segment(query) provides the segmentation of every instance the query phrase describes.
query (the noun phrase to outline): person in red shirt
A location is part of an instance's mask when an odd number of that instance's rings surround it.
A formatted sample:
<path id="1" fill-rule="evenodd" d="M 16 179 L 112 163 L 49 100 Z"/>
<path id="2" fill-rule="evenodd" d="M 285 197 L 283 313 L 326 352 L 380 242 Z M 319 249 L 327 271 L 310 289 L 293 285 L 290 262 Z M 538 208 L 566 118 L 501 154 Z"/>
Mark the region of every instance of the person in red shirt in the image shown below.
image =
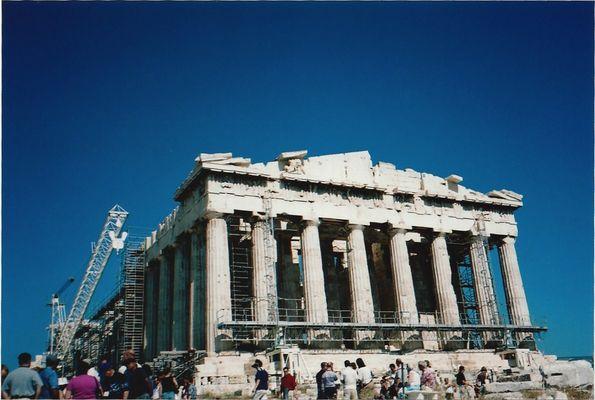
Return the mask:
<path id="1" fill-rule="evenodd" d="M 283 395 L 283 400 L 289 400 L 290 398 L 289 392 L 294 390 L 296 388 L 297 384 L 294 376 L 289 373 L 289 370 L 286 366 L 283 370 L 283 376 L 281 379 L 281 387 Z M 293 392 L 292 397 L 293 399 Z"/>

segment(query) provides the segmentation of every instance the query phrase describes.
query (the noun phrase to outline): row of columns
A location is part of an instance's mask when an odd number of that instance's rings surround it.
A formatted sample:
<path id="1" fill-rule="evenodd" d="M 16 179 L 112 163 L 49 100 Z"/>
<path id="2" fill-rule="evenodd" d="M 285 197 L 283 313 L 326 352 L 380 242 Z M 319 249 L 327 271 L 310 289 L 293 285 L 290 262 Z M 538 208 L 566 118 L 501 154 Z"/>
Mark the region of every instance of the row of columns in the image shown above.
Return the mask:
<path id="1" fill-rule="evenodd" d="M 217 322 L 232 320 L 230 269 L 227 224 L 222 215 L 213 215 L 206 221 L 205 234 L 205 304 L 198 304 L 195 298 L 200 289 L 197 285 L 201 278 L 197 273 L 200 268 L 197 253 L 199 247 L 195 232 L 190 241 L 190 257 L 191 294 L 188 300 L 184 283 L 186 263 L 182 246 L 175 247 L 175 257 L 163 257 L 159 270 L 156 347 L 160 350 L 180 347 L 186 343 L 197 345 L 196 334 L 201 327 L 201 311 L 192 309 L 197 307 L 204 308 L 205 348 L 210 355 L 221 350 L 217 336 L 227 334 L 216 329 Z M 323 264 L 317 220 L 306 220 L 303 225 L 301 240 L 304 286 L 305 317 L 307 322 L 328 323 L 328 313 L 324 282 Z M 348 240 L 348 263 L 351 300 L 352 322 L 373 324 L 375 320 L 371 286 L 363 229 L 363 225 L 350 225 Z M 402 316 L 402 321 L 414 324 L 419 322 L 405 229 L 393 229 L 388 232 L 396 311 Z M 439 323 L 454 325 L 460 324 L 459 311 L 452 281 L 452 272 L 444 233 L 437 233 L 431 244 L 432 267 Z M 514 238 L 504 238 L 500 248 L 500 262 L 511 322 L 516 325 L 530 325 L 529 313 L 514 245 Z M 271 287 L 267 283 L 266 226 L 260 221 L 253 225 L 252 236 L 253 292 L 256 300 L 254 317 L 255 321 L 267 321 L 270 310 L 267 301 Z M 486 252 L 480 238 L 475 238 L 471 246 L 471 256 L 474 272 L 476 293 L 482 324 L 494 323 L 490 318 L 489 307 L 495 307 L 494 295 L 490 280 Z M 363 340 L 371 332 L 361 331 L 357 336 Z"/>

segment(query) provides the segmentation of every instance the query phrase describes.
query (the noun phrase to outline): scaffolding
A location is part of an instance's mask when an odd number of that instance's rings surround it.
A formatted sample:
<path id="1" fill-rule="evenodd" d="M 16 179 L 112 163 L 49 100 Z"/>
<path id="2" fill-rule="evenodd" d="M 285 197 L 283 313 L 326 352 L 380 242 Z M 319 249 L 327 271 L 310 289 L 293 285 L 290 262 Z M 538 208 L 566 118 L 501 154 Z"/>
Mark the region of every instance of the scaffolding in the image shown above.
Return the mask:
<path id="1" fill-rule="evenodd" d="M 233 216 L 228 219 L 229 241 L 230 269 L 231 292 L 232 312 L 241 315 L 247 320 L 251 320 L 253 315 L 252 298 L 252 274 L 251 255 L 249 243 L 249 228 L 248 224 L 238 217 Z M 243 309 L 243 313 L 238 311 Z"/>
<path id="2" fill-rule="evenodd" d="M 375 321 L 370 323 L 355 323 L 351 310 L 328 310 L 329 321 L 324 323 L 307 322 L 303 318 L 303 311 L 279 309 L 279 314 L 288 316 L 296 315 L 297 317 L 271 322 L 260 322 L 248 320 L 236 310 L 231 321 L 220 320 L 217 325 L 218 329 L 231 329 L 234 335 L 221 340 L 235 342 L 267 342 L 271 348 L 280 345 L 297 345 L 301 347 L 315 346 L 317 342 L 326 342 L 333 341 L 348 348 L 356 348 L 363 343 L 375 343 L 381 346 L 399 346 L 404 342 L 421 341 L 419 334 L 404 338 L 394 334 L 397 332 L 417 332 L 423 335 L 423 343 L 436 342 L 434 343 L 459 342 L 459 348 L 478 348 L 469 332 L 488 333 L 495 337 L 494 342 L 502 346 L 506 345 L 504 332 L 516 333 L 542 333 L 548 329 L 543 326 L 523 326 L 507 324 L 491 325 L 462 323 L 453 325 L 434 323 L 441 320 L 439 312 L 420 314 L 420 324 L 404 323 L 401 313 L 389 311 L 375 311 Z M 372 335 L 363 341 L 357 339 L 356 331 L 373 331 Z M 328 331 L 328 335 L 323 337 L 314 337 L 307 332 L 313 329 Z M 269 334 L 263 339 L 257 332 L 268 329 Z"/>
<path id="3" fill-rule="evenodd" d="M 143 325 L 144 309 L 144 292 L 145 264 L 144 241 L 143 237 L 133 236 L 129 235 L 127 243 L 124 248 L 121 267 L 120 282 L 123 303 L 122 340 L 119 344 L 119 354 L 123 354 L 124 350 L 133 350 L 136 355 L 142 354 L 144 333 Z"/>
<path id="4" fill-rule="evenodd" d="M 410 324 L 410 319 L 396 311 L 375 311 L 375 322 L 364 324 L 355 323 L 350 309 L 328 309 L 328 323 L 311 323 L 306 320 L 303 299 L 293 299 L 277 297 L 275 268 L 276 264 L 276 247 L 270 200 L 264 197 L 263 201 L 268 235 L 270 239 L 266 241 L 267 283 L 269 290 L 269 321 L 254 321 L 253 304 L 242 307 L 237 300 L 239 288 L 233 288 L 235 284 L 245 284 L 241 291 L 242 305 L 255 300 L 251 295 L 251 268 L 249 274 L 241 275 L 239 271 L 250 268 L 249 252 L 245 253 L 246 247 L 230 245 L 232 277 L 232 297 L 236 302 L 231 311 L 232 318 L 228 321 L 218 320 L 218 329 L 229 329 L 233 334 L 221 340 L 234 342 L 236 349 L 249 343 L 255 346 L 267 345 L 270 349 L 291 345 L 302 347 L 316 346 L 317 342 L 334 342 L 338 347 L 357 348 L 364 342 L 377 346 L 401 346 L 405 349 L 407 342 L 423 343 L 423 347 L 437 349 L 454 343 L 453 348 L 479 349 L 488 346 L 485 338 L 489 338 L 490 348 L 509 345 L 508 341 L 514 333 L 540 334 L 548 329 L 544 326 L 520 326 L 503 323 L 499 315 L 489 257 L 489 244 L 486 236 L 479 236 L 486 255 L 478 258 L 481 265 L 472 265 L 469 247 L 477 237 L 455 235 L 448 244 L 453 247 L 453 282 L 458 290 L 460 324 L 448 325 L 437 323 L 442 320 L 438 312 L 419 312 L 419 324 Z M 478 304 L 474 277 L 475 271 L 482 273 L 481 284 L 487 295 L 486 305 Z M 230 239 L 235 235 L 244 240 L 249 237 L 240 228 L 243 219 L 234 216 L 237 220 L 230 227 Z M 489 307 L 489 323 L 483 324 L 480 316 L 482 307 Z M 313 329 L 324 330 L 329 334 L 316 337 L 308 334 Z M 363 341 L 358 338 L 357 331 L 373 332 Z M 247 260 L 245 264 L 241 262 L 243 256 Z"/>

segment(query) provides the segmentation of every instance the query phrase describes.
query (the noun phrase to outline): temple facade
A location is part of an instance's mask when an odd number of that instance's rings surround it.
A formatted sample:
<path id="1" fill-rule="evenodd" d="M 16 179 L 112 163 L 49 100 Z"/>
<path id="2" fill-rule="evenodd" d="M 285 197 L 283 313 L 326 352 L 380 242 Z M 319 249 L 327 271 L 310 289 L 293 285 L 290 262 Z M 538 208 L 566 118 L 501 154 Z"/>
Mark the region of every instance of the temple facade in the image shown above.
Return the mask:
<path id="1" fill-rule="evenodd" d="M 198 349 L 212 355 L 241 350 L 252 351 L 278 344 L 292 344 L 311 349 L 363 349 L 382 348 L 447 350 L 461 348 L 484 348 L 502 345 L 533 346 L 533 333 L 542 329 L 532 325 L 515 248 L 518 230 L 513 211 L 522 206 L 522 196 L 509 190 L 494 190 L 485 194 L 463 187 L 461 176 L 453 175 L 443 178 L 382 162 L 374 165 L 367 151 L 311 157 L 304 151 L 281 153 L 273 162 L 259 163 L 227 153 L 199 155 L 191 172 L 174 194 L 179 205 L 145 241 L 145 359 L 152 359 L 164 351 Z M 506 299 L 497 299 L 495 281 L 500 279 Z"/>

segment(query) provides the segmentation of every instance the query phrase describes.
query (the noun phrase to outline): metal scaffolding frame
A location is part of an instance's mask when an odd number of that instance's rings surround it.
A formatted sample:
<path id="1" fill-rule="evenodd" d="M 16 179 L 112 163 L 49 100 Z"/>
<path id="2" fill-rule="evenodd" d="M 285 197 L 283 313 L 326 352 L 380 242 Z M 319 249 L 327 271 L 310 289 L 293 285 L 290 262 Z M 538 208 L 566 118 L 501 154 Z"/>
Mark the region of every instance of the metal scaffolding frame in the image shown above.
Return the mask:
<path id="1" fill-rule="evenodd" d="M 144 317 L 144 294 L 145 266 L 144 238 L 140 236 L 133 236 L 129 235 L 128 240 L 124 248 L 123 252 L 120 277 L 120 285 L 122 293 L 123 305 L 122 340 L 119 344 L 119 354 L 123 354 L 124 350 L 133 350 L 134 354 L 141 355 L 143 349 L 144 327 L 143 323 Z"/>
<path id="2" fill-rule="evenodd" d="M 383 342 L 387 345 L 414 341 L 423 343 L 436 342 L 436 346 L 454 342 L 464 342 L 463 346 L 469 348 L 485 348 L 484 337 L 490 337 L 490 346 L 509 346 L 511 337 L 515 337 L 514 333 L 527 333 L 540 334 L 548 329 L 543 326 L 520 326 L 504 323 L 499 318 L 492 277 L 486 275 L 482 281 L 489 298 L 486 307 L 490 307 L 491 323 L 484 326 L 479 319 L 480 311 L 475 291 L 474 270 L 470 257 L 471 236 L 458 236 L 448 243 L 460 248 L 459 260 L 455 260 L 452 266 L 455 271 L 455 281 L 460 293 L 459 305 L 461 325 L 446 325 L 435 322 L 441 320 L 438 312 L 420 313 L 420 323 L 411 325 L 409 316 L 392 311 L 375 311 L 375 323 L 363 324 L 354 323 L 350 310 L 328 310 L 328 323 L 310 323 L 306 321 L 303 299 L 286 299 L 275 296 L 268 299 L 270 309 L 275 308 L 274 313 L 269 313 L 269 320 L 265 322 L 254 322 L 253 297 L 243 297 L 244 307 L 232 306 L 231 321 L 218 320 L 218 329 L 226 329 L 233 334 L 221 340 L 234 342 L 237 348 L 248 343 L 255 345 L 265 343 L 271 347 L 293 344 L 306 345 L 317 342 L 334 341 L 357 347 L 355 331 L 372 331 L 374 335 L 365 342 Z M 481 236 L 485 252 L 487 265 L 481 265 L 478 269 L 491 275 L 487 237 Z M 239 230 L 240 222 L 230 224 L 229 236 L 239 235 L 243 241 L 250 237 Z M 230 244 L 232 278 L 234 273 L 238 250 Z M 314 338 L 307 333 L 313 329 L 325 330 L 329 335 Z M 267 264 L 274 272 L 275 262 L 271 254 L 267 259 Z M 274 238 L 274 227 L 271 220 L 267 226 L 270 230 L 270 237 Z M 268 241 L 265 246 L 270 250 L 275 246 L 274 241 Z M 265 206 L 267 221 L 270 221 L 271 210 Z M 236 215 L 231 220 L 241 221 Z M 274 283 L 267 275 L 268 284 Z M 237 280 L 232 279 L 232 293 L 234 284 Z"/>
<path id="3" fill-rule="evenodd" d="M 494 325 L 472 324 L 449 325 L 432 322 L 414 324 L 407 322 L 410 318 L 397 312 L 375 311 L 375 323 L 353 323 L 352 310 L 329 310 L 329 321 L 325 323 L 319 323 L 307 322 L 303 317 L 303 312 L 297 313 L 293 310 L 279 309 L 280 315 L 294 316 L 290 319 L 267 322 L 248 321 L 240 316 L 232 314 L 232 321 L 219 320 L 216 328 L 231 330 L 234 335 L 221 340 L 235 342 L 237 346 L 241 343 L 250 343 L 255 344 L 260 341 L 268 342 L 271 347 L 289 344 L 307 345 L 319 342 L 326 342 L 333 341 L 351 347 L 358 344 L 354 331 L 373 331 L 373 336 L 361 342 L 374 342 L 387 345 L 406 342 L 434 342 L 439 343 L 456 342 L 463 343 L 461 347 L 474 348 L 481 348 L 481 341 L 479 345 L 469 333 L 490 333 L 494 338 L 493 343 L 505 346 L 507 338 L 518 332 L 539 334 L 546 331 L 548 327 L 540 326 L 524 326 L 505 324 Z M 328 335 L 321 337 L 313 337 L 307 333 L 312 329 L 327 331 Z M 425 321 L 440 321 L 439 313 L 432 313 Z M 256 333 L 266 330 L 270 333 L 264 338 Z M 401 332 L 415 333 L 407 337 L 396 334 Z"/>

